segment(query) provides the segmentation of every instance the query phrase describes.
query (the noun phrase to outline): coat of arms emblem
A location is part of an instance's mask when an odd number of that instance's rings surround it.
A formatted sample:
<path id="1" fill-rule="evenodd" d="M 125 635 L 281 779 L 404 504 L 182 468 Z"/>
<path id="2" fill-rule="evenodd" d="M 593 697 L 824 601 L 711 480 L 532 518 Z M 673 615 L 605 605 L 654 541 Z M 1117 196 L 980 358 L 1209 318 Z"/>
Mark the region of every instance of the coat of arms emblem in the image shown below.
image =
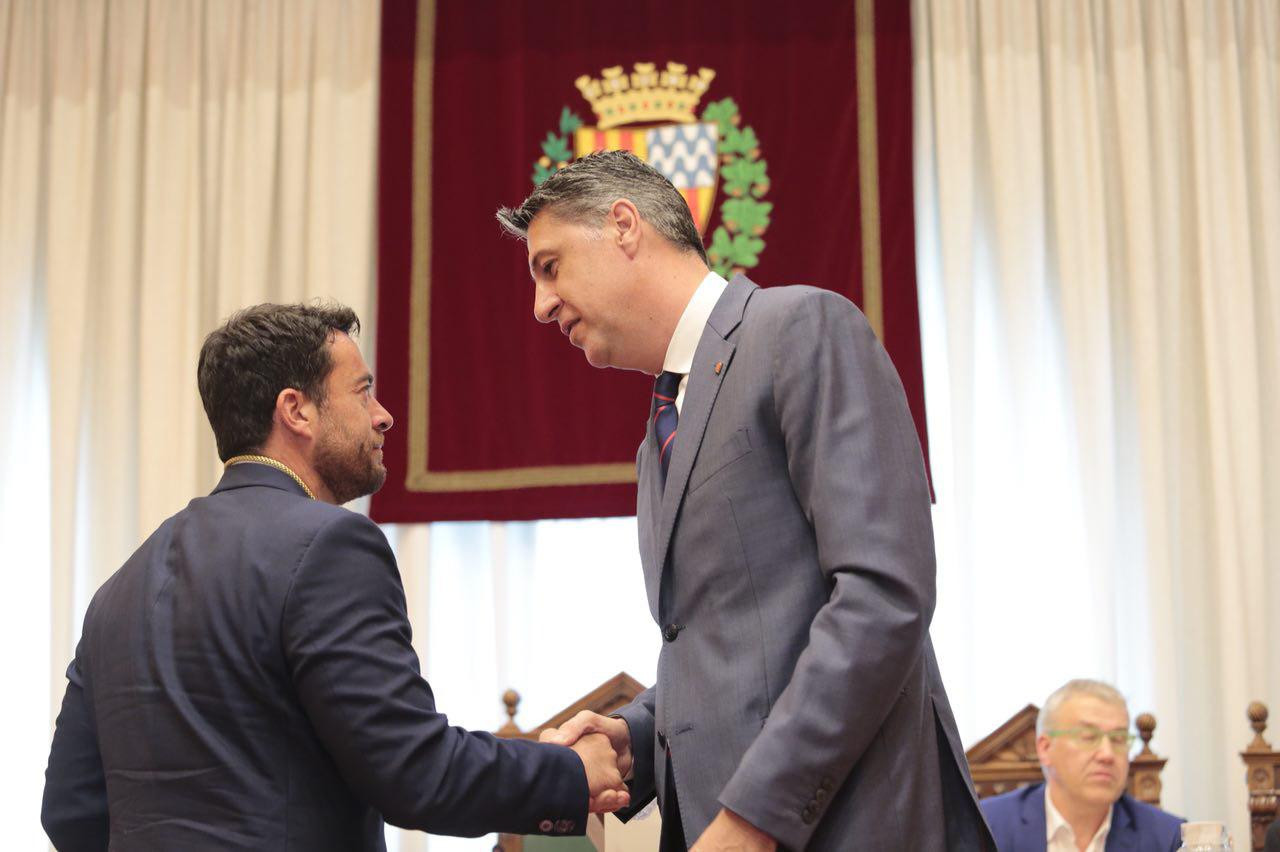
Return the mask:
<path id="1" fill-rule="evenodd" d="M 588 126 L 567 106 L 563 107 L 557 130 L 550 131 L 541 145 L 542 155 L 535 163 L 532 179 L 536 186 L 574 159 L 599 150 L 629 150 L 666 176 L 685 198 L 700 233 L 705 235 L 721 183 L 726 197 L 720 208 L 721 222 L 711 236 L 708 254 L 714 270 L 726 277 L 756 266 L 765 244 L 762 238 L 769 224 L 773 205 L 763 199 L 769 188 L 766 160 L 761 159 L 758 141 L 752 127 L 742 127 L 736 103 L 730 97 L 707 104 L 700 116 L 695 111 L 716 76 L 714 70 L 702 68 L 692 75 L 685 65 L 669 62 L 662 72 L 652 63 L 636 63 L 632 72 L 625 74 L 621 66 L 603 69 L 601 78 L 582 75 L 574 82 L 596 116 L 595 126 Z"/>

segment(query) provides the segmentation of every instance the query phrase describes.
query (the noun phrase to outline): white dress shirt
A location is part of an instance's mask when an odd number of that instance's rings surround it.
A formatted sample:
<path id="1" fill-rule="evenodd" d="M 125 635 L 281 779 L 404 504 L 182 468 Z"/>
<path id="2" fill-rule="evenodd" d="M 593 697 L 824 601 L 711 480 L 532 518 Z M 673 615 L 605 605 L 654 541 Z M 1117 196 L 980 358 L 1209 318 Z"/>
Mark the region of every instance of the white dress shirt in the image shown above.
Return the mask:
<path id="1" fill-rule="evenodd" d="M 1054 805 L 1047 785 L 1045 791 L 1046 832 L 1047 852 L 1078 852 L 1077 842 L 1073 830 Z M 1086 848 L 1084 852 L 1104 852 L 1106 840 L 1111 826 L 1112 812 L 1109 808 L 1104 820 Z"/>
<path id="2" fill-rule="evenodd" d="M 727 281 L 713 271 L 709 271 L 696 289 L 677 324 L 667 350 L 662 371 L 683 374 L 675 401 L 677 412 L 681 411 L 695 352 L 705 326 L 713 309 L 727 285 Z"/>

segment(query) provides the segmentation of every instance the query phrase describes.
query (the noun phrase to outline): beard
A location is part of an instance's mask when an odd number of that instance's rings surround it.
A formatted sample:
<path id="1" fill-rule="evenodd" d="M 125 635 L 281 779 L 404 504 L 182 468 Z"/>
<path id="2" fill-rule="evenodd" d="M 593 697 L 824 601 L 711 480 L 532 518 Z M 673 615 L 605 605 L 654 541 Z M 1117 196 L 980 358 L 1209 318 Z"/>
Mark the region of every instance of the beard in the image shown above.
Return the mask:
<path id="1" fill-rule="evenodd" d="M 369 438 L 361 438 L 347 432 L 331 420 L 317 444 L 313 464 L 315 471 L 340 505 L 375 492 L 384 484 L 387 473 L 385 467 L 375 460 L 373 441 Z"/>

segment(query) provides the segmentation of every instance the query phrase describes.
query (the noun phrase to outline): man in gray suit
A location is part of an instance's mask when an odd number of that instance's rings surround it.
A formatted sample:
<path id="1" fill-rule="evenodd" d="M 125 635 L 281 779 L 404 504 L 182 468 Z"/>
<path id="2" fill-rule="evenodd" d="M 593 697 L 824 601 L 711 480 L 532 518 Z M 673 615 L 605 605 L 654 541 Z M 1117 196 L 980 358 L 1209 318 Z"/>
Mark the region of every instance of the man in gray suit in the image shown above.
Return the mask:
<path id="1" fill-rule="evenodd" d="M 656 684 L 612 719 L 584 712 L 545 738 L 564 745 L 591 731 L 611 737 L 637 808 L 656 795 L 663 813 L 663 849 L 728 850 L 995 849 L 981 815 L 929 637 L 936 587 L 929 496 L 920 448 L 897 373 L 859 310 L 838 294 L 809 287 L 758 288 L 741 275 L 728 282 L 708 270 L 704 248 L 685 201 L 666 179 L 627 152 L 607 152 L 584 157 L 548 179 L 519 207 L 498 212 L 501 225 L 527 241 L 538 321 L 555 322 L 594 366 L 641 370 L 657 377 L 647 436 L 638 451 L 638 525 L 649 607 L 663 639 Z"/>

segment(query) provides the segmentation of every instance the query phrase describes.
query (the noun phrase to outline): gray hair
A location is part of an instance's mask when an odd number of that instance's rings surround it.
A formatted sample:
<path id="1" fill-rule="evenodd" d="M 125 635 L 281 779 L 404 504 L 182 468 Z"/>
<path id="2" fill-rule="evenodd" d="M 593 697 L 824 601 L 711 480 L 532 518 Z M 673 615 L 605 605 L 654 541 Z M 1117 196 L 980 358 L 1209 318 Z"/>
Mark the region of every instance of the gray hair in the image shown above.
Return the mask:
<path id="1" fill-rule="evenodd" d="M 1088 679 L 1073 679 L 1057 689 L 1047 698 L 1039 712 L 1036 725 L 1037 736 L 1044 735 L 1061 706 L 1068 699 L 1083 695 L 1094 697 L 1106 703 L 1122 707 L 1128 712 L 1127 703 L 1123 695 L 1111 685 L 1100 681 Z"/>
<path id="2" fill-rule="evenodd" d="M 540 185 L 516 208 L 501 208 L 496 212 L 497 221 L 509 233 L 525 241 L 531 223 L 540 212 L 547 211 L 564 220 L 598 228 L 614 202 L 624 198 L 632 202 L 642 218 L 671 244 L 696 254 L 707 264 L 706 251 L 686 200 L 666 177 L 628 151 L 603 151 L 588 155 L 555 172 Z"/>

